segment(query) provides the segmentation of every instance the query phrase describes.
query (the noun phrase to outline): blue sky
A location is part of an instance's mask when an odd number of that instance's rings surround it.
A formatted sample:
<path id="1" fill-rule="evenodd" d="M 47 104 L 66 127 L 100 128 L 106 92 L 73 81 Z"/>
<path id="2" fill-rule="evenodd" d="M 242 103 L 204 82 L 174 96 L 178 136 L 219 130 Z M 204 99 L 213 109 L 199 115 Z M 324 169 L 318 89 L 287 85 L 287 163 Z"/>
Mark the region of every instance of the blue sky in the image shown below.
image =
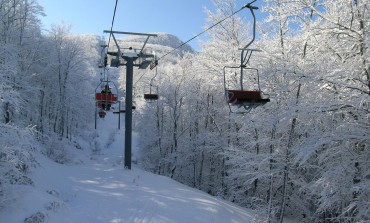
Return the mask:
<path id="1" fill-rule="evenodd" d="M 118 5 L 113 30 L 119 31 L 149 33 L 163 32 L 172 34 L 178 37 L 183 41 L 186 41 L 202 31 L 206 23 L 206 15 L 203 8 L 215 9 L 211 0 L 118 0 Z M 42 18 L 42 22 L 44 25 L 44 29 L 48 30 L 52 24 L 56 25 L 64 22 L 72 26 L 71 32 L 75 34 L 95 34 L 103 36 L 103 30 L 109 30 L 111 26 L 115 4 L 116 0 L 38 0 L 39 4 L 43 6 L 46 17 Z M 198 49 L 197 41 L 193 40 L 190 44 L 193 48 Z M 250 1 L 236 0 L 237 4 L 241 6 Z M 239 13 L 248 13 L 247 9 L 245 11 Z"/>

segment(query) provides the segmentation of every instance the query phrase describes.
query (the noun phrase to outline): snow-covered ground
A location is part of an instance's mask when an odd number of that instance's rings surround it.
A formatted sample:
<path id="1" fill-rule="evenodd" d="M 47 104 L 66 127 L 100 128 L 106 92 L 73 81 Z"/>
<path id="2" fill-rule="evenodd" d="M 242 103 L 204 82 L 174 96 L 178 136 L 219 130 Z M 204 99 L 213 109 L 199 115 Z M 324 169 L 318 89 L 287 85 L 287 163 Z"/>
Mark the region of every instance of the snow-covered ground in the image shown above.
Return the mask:
<path id="1" fill-rule="evenodd" d="M 213 223 L 241 222 L 245 223 L 252 222 L 253 212 L 186 186 L 165 177 L 146 172 L 133 165 L 132 170 L 124 169 L 122 163 L 124 135 L 123 124 L 121 124 L 121 130 L 117 130 L 117 117 L 111 113 L 103 120 L 99 120 L 98 125 L 99 132 L 91 145 L 99 143 L 102 147 L 100 152 L 92 156 L 90 149 L 79 150 L 75 152 L 74 159 L 78 164 L 63 165 L 54 162 L 42 155 L 35 155 L 39 164 L 32 174 L 35 186 L 18 186 L 17 199 L 11 202 L 0 214 L 0 222 L 7 222 L 11 223 L 24 222 L 27 217 L 33 215 L 52 223 L 90 223 L 149 222 L 177 222 L 192 223 L 196 222 Z M 136 140 L 134 135 L 133 148 L 136 149 Z M 85 142 L 85 147 L 89 144 Z"/>

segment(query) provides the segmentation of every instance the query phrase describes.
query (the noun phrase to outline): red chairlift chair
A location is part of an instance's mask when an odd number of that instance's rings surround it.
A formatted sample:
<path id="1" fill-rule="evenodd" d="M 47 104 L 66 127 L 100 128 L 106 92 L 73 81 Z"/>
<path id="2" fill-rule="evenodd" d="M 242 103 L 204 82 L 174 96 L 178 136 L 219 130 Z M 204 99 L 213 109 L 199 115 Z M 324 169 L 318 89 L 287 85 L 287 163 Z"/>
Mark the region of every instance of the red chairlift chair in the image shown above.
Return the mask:
<path id="1" fill-rule="evenodd" d="M 110 89 L 108 84 L 106 84 L 103 90 L 100 92 L 95 93 L 95 99 L 97 102 L 97 106 L 102 109 L 106 111 L 109 111 L 112 104 L 118 103 L 117 102 L 117 94 L 113 94 Z"/>
<path id="2" fill-rule="evenodd" d="M 234 106 L 243 107 L 245 108 L 246 112 L 248 112 L 252 109 L 265 104 L 270 101 L 267 95 L 263 93 L 260 89 L 259 76 L 258 69 L 254 68 L 246 67 L 249 61 L 253 52 L 258 50 L 252 49 L 247 48 L 254 42 L 255 36 L 256 18 L 253 10 L 258 9 L 258 7 L 252 6 L 253 1 L 245 6 L 250 9 L 252 15 L 254 20 L 253 25 L 253 38 L 245 47 L 241 49 L 241 62 L 240 66 L 225 66 L 223 70 L 224 74 L 224 79 L 225 97 L 228 104 L 231 112 L 232 112 L 230 105 Z M 226 68 L 240 68 L 240 89 L 228 89 L 226 81 Z M 244 90 L 243 83 L 243 70 L 251 70 L 256 71 L 257 78 L 257 82 L 258 90 Z"/>
<path id="3" fill-rule="evenodd" d="M 227 96 L 227 102 L 233 105 L 237 105 L 256 104 L 264 104 L 270 101 L 270 99 L 268 98 L 263 98 L 263 94 L 261 91 L 255 90 L 248 90 L 250 91 L 242 90 L 226 90 Z"/>
<path id="4" fill-rule="evenodd" d="M 95 102 L 96 106 L 95 111 L 95 130 L 97 127 L 97 118 L 103 118 L 107 115 L 105 114 L 110 111 L 113 104 L 119 103 L 118 98 L 118 89 L 113 82 L 109 81 L 105 75 L 100 81 L 99 85 L 96 87 L 95 92 Z M 109 87 L 110 82 L 114 86 L 113 89 Z M 101 90 L 102 85 L 103 89 Z"/>
<path id="5" fill-rule="evenodd" d="M 106 112 L 105 111 L 101 109 L 102 110 L 99 110 L 98 114 L 100 118 L 104 118 L 106 116 Z"/>
<path id="6" fill-rule="evenodd" d="M 267 95 L 263 93 L 260 89 L 259 76 L 258 69 L 252 68 L 244 68 L 244 69 L 257 71 L 256 72 L 257 78 L 257 83 L 256 83 L 258 90 L 244 90 L 243 85 L 243 81 L 242 74 L 240 80 L 240 85 L 241 85 L 239 89 L 234 89 L 236 88 L 230 89 L 228 88 L 226 82 L 226 68 L 240 68 L 238 67 L 233 67 L 225 66 L 224 69 L 224 77 L 225 93 L 225 97 L 228 104 L 231 112 L 236 109 L 233 109 L 229 106 L 237 106 L 238 108 L 242 107 L 246 110 L 243 112 L 238 111 L 237 113 L 241 113 L 248 112 L 252 109 L 263 105 L 270 101 L 270 100 Z"/>
<path id="7" fill-rule="evenodd" d="M 98 107 L 106 111 L 109 111 L 112 104 L 116 103 L 117 101 L 117 96 L 110 93 L 96 93 L 96 99 L 98 102 Z"/>

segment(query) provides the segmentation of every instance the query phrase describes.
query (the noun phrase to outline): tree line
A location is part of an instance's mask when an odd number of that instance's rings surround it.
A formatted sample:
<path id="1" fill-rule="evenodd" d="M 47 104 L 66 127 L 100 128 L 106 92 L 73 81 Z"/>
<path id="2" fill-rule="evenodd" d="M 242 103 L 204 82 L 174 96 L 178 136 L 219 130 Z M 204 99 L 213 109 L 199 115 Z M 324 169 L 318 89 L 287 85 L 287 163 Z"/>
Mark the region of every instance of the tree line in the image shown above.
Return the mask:
<path id="1" fill-rule="evenodd" d="M 11 191 L 12 185 L 23 184 L 29 185 L 33 183 L 28 176 L 30 169 L 35 163 L 32 153 L 40 147 L 38 143 L 43 143 L 42 148 L 47 148 L 43 152 L 58 162 L 66 162 L 66 155 L 63 150 L 61 140 L 66 139 L 72 142 L 74 136 L 78 136 L 85 127 L 91 122 L 94 115 L 94 91 L 98 72 L 97 67 L 99 56 L 99 36 L 75 36 L 70 33 L 70 27 L 65 24 L 55 25 L 49 30 L 45 32 L 39 18 L 45 15 L 43 9 L 36 0 L 1 0 L 0 5 L 0 167 L 0 208 L 13 199 Z"/>
<path id="2" fill-rule="evenodd" d="M 368 3 L 362 0 L 350 1 L 282 1 L 265 1 L 262 11 L 268 14 L 264 20 L 258 22 L 258 40 L 250 47 L 262 50 L 253 54 L 249 66 L 259 69 L 262 90 L 270 96 L 271 102 L 246 114 L 231 113 L 224 99 L 223 66 L 240 66 L 240 52 L 238 48 L 242 47 L 251 39 L 251 26 L 246 16 L 236 16 L 222 23 L 209 32 L 209 40 L 202 42 L 202 49 L 199 53 L 186 55 L 176 63 L 160 63 L 158 69 L 159 101 L 148 103 L 138 117 L 137 129 L 140 135 L 142 166 L 156 173 L 168 176 L 186 184 L 245 206 L 259 210 L 257 220 L 263 222 L 282 222 L 283 216 L 291 216 L 303 222 L 365 222 L 369 220 L 370 150 L 370 95 L 369 30 L 370 16 Z M 210 25 L 237 10 L 234 0 L 223 1 L 214 0 L 216 11 L 207 11 Z M 256 83 L 256 77 L 247 73 L 245 83 Z M 238 82 L 239 71 L 235 71 L 231 81 Z"/>

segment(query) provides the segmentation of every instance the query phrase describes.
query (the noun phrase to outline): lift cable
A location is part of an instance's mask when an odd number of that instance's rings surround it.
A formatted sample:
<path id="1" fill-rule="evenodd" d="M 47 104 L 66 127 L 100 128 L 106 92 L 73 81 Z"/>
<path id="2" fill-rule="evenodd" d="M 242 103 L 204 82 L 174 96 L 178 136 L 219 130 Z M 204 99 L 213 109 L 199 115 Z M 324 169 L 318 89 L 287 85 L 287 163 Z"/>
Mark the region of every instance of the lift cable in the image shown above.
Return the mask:
<path id="1" fill-rule="evenodd" d="M 256 1 L 256 0 L 253 1 L 245 5 L 238 10 L 234 12 L 230 15 L 219 21 L 201 32 L 175 48 L 159 58 L 158 58 L 157 62 L 158 61 L 163 58 L 170 54 L 191 41 L 203 34 L 205 33 L 219 24 L 233 16 L 244 9 L 245 8 L 254 7 L 250 5 Z"/>
<path id="2" fill-rule="evenodd" d="M 246 8 L 249 8 L 256 9 L 256 7 L 251 5 L 252 4 L 258 0 L 253 0 L 252 2 L 248 3 L 243 6 L 238 10 L 234 12 L 228 16 L 214 24 L 188 40 L 165 54 L 156 60 L 157 62 L 161 59 L 169 55 L 170 54 L 183 46 L 201 35 L 207 32 L 211 29 L 218 25 L 224 21 L 228 19 L 241 11 Z M 136 86 L 136 85 L 141 79 L 148 71 L 147 69 L 147 71 L 143 73 L 135 83 L 134 85 Z"/>
<path id="3" fill-rule="evenodd" d="M 138 78 L 134 84 L 135 87 L 139 81 L 140 81 L 142 77 L 146 75 L 149 70 L 147 68 L 146 71 Z"/>
<path id="4" fill-rule="evenodd" d="M 185 42 L 181 44 L 167 53 L 156 60 L 157 61 L 169 55 L 170 54 L 183 46 L 208 31 L 221 23 L 226 20 L 233 16 L 244 9 L 245 8 L 251 8 L 249 7 L 256 8 L 250 4 L 252 4 L 257 1 L 255 0 L 249 3 L 248 3 L 242 7 L 238 10 L 234 12 L 230 15 L 221 20 L 204 30 L 198 34 L 194 36 Z M 142 74 L 135 83 L 134 85 L 136 86 L 136 84 L 140 81 L 143 76 L 145 76 L 148 71 L 148 70 Z"/>
<path id="5" fill-rule="evenodd" d="M 111 39 L 113 27 L 116 13 L 117 6 L 118 4 L 118 0 L 116 0 L 115 5 L 113 16 L 111 26 L 110 32 L 111 30 L 110 34 L 107 47 L 108 47 L 109 50 L 110 39 Z"/>

